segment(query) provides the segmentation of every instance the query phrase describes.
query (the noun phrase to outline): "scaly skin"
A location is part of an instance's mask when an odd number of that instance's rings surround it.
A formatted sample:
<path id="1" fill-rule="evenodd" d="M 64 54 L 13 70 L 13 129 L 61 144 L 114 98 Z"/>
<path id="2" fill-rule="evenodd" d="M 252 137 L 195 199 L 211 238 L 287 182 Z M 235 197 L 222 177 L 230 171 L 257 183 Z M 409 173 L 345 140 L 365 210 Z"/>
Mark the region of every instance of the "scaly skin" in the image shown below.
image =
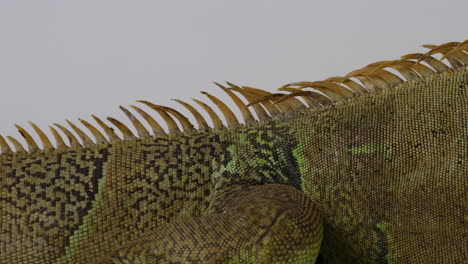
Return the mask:
<path id="1" fill-rule="evenodd" d="M 188 262 L 221 263 L 314 263 L 322 238 L 321 259 L 333 263 L 461 263 L 466 259 L 467 195 L 468 114 L 467 70 L 467 66 L 403 84 L 396 88 L 378 91 L 318 108 L 284 114 L 269 120 L 236 127 L 122 141 L 85 147 L 0 155 L 0 263 L 181 263 Z"/>

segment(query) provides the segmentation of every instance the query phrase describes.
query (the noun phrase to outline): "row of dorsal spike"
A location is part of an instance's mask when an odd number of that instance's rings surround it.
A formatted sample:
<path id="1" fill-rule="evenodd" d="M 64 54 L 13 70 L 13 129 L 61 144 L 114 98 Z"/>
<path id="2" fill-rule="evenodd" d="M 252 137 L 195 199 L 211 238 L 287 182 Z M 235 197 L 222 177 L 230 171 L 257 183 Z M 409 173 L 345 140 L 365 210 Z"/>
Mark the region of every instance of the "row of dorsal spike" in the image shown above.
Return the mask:
<path id="1" fill-rule="evenodd" d="M 375 62 L 364 67 L 353 71 L 343 77 L 331 77 L 322 81 L 289 83 L 278 90 L 288 93 L 272 93 L 259 89 L 245 86 L 241 87 L 228 82 L 226 86 L 214 83 L 225 92 L 238 108 L 245 123 L 252 123 L 258 120 L 267 120 L 280 114 L 295 112 L 308 108 L 315 108 L 360 95 L 385 89 L 390 89 L 404 82 L 416 80 L 449 70 L 468 66 L 468 40 L 461 42 L 451 42 L 440 45 L 422 45 L 426 48 L 430 48 L 428 52 L 408 54 L 397 60 Z M 93 115 L 92 117 L 99 126 L 101 130 L 85 120 L 78 119 L 94 138 L 94 141 L 86 133 L 73 123 L 66 120 L 71 130 L 60 124 L 49 126 L 50 131 L 56 142 L 55 147 L 44 132 L 32 122 L 29 123 L 41 141 L 43 150 L 64 149 L 113 142 L 119 140 L 126 140 L 171 134 L 177 134 L 196 130 L 188 118 L 178 111 L 172 108 L 141 100 L 137 102 L 145 105 L 159 114 L 167 126 L 167 131 L 149 114 L 135 105 L 129 106 L 152 128 L 152 133 L 148 131 L 143 123 L 130 111 L 121 105 L 120 108 L 128 118 L 136 131 L 137 135 L 133 134 L 132 130 L 115 118 L 110 117 L 106 119 L 120 131 L 121 137 L 112 128 L 99 118 Z M 193 98 L 194 102 L 206 112 L 213 128 L 234 127 L 240 124 L 239 120 L 230 108 L 221 100 L 206 92 L 202 92 L 220 111 L 226 121 L 226 126 L 215 110 L 203 102 Z M 6 139 L 0 136 L 0 154 L 8 154 L 16 152 L 35 152 L 41 149 L 30 134 L 21 126 L 15 125 L 29 147 L 27 151 L 15 137 L 6 137 L 15 150 L 13 151 Z M 199 130 L 205 130 L 211 128 L 206 119 L 194 106 L 181 100 L 173 99 L 193 115 Z M 442 54 L 440 59 L 433 58 L 433 54 Z M 240 99 L 237 94 L 242 95 L 247 103 Z M 401 77 L 389 70 L 390 68 L 399 73 Z M 67 144 L 59 131 L 67 138 Z M 447 60 L 449 64 L 445 64 L 442 60 Z M 252 113 L 248 107 L 254 109 Z M 300 97 L 302 101 L 295 98 Z"/>
<path id="2" fill-rule="evenodd" d="M 19 125 L 15 125 L 27 144 L 27 149 L 16 139 L 10 136 L 5 138 L 0 135 L 0 154 L 32 152 L 43 150 L 66 149 L 112 142 L 120 140 L 128 140 L 149 137 L 153 135 L 158 136 L 169 134 L 177 134 L 196 130 L 193 124 L 180 112 L 167 106 L 157 105 L 147 101 L 141 100 L 136 102 L 145 105 L 159 114 L 166 124 L 167 131 L 149 114 L 139 107 L 134 105 L 129 105 L 148 125 L 152 129 L 152 133 L 146 129 L 145 125 L 129 110 L 121 105 L 120 108 L 130 121 L 137 133 L 136 136 L 130 128 L 115 118 L 108 117 L 107 121 L 120 131 L 121 137 L 116 133 L 114 129 L 101 119 L 93 115 L 91 116 L 101 129 L 82 119 L 77 119 L 94 138 L 94 140 L 74 123 L 68 120 L 66 122 L 70 128 L 54 123 L 49 129 L 56 142 L 55 147 L 45 133 L 34 123 L 28 122 L 38 136 L 42 144 L 42 150 L 27 130 Z M 219 87 L 231 98 L 242 114 L 245 123 L 252 123 L 258 120 L 266 120 L 273 116 L 291 109 L 280 104 L 277 106 L 271 103 L 264 103 L 266 110 L 260 105 L 253 106 L 257 119 L 235 92 L 242 95 L 249 103 L 270 93 L 263 90 L 247 87 L 240 87 L 230 83 L 225 86 L 215 83 Z M 219 115 L 207 104 L 196 99 L 192 100 L 208 114 L 212 127 L 218 129 L 238 126 L 240 122 L 232 110 L 220 99 L 206 92 L 202 92 L 220 111 L 226 121 L 226 126 Z M 173 99 L 184 107 L 194 116 L 199 130 L 211 129 L 206 118 L 192 105 L 181 100 Z M 295 99 L 291 99 L 288 105 L 293 105 Z M 13 145 L 14 151 L 8 144 L 7 140 Z"/>

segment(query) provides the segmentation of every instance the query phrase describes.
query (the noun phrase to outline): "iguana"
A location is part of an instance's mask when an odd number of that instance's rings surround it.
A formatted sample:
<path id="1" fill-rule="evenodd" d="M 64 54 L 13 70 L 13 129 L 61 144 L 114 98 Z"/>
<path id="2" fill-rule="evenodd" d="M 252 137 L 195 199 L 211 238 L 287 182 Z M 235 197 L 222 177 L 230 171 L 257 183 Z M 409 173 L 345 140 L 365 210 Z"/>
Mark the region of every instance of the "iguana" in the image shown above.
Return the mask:
<path id="1" fill-rule="evenodd" d="M 115 118 L 107 119 L 119 132 L 97 117 L 93 116 L 100 128 L 80 118 L 81 128 L 67 120 L 71 129 L 59 124 L 50 127 L 55 145 L 35 123 L 30 123 L 42 144 L 42 149 L 22 126 L 16 125 L 28 146 L 28 151 L 13 137 L 0 137 L 0 263 L 313 263 L 317 260 L 322 263 L 466 263 L 468 246 L 467 176 L 468 172 L 468 41 L 423 46 L 430 51 L 405 55 L 400 59 L 372 63 L 343 77 L 332 77 L 322 81 L 291 83 L 283 86 L 278 93 L 233 84 L 217 85 L 237 104 L 244 123 L 216 96 L 203 92 L 219 109 L 218 113 L 202 101 L 194 100 L 207 114 L 207 119 L 193 106 L 181 100 L 176 100 L 194 116 L 198 129 L 178 110 L 144 101 L 139 101 L 156 112 L 167 124 L 167 130 L 142 108 L 131 105 L 133 111 L 120 107 L 129 118 L 137 134 Z M 224 123 L 217 113 L 224 115 Z"/>

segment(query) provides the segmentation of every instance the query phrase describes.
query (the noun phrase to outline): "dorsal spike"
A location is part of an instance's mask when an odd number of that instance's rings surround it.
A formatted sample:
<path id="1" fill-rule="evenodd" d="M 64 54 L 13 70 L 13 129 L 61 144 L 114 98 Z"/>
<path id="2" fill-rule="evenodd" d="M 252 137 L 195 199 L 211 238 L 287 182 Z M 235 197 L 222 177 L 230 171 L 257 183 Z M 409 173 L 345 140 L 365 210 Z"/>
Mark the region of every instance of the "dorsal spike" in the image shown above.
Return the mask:
<path id="1" fill-rule="evenodd" d="M 166 133 L 162 127 L 157 121 L 144 111 L 136 106 L 132 105 L 129 106 L 131 107 L 139 113 L 146 121 L 150 126 L 151 127 L 154 134 L 154 135 L 158 136 L 162 135 L 166 135 Z"/>
<path id="2" fill-rule="evenodd" d="M 58 127 L 67 137 L 69 141 L 70 145 L 72 148 L 77 147 L 81 147 L 81 145 L 78 140 L 73 134 L 73 133 L 63 126 L 59 124 L 55 123 L 53 124 Z"/>
<path id="3" fill-rule="evenodd" d="M 282 87 L 287 87 L 298 86 L 293 88 L 303 89 L 307 88 L 311 88 L 319 91 L 323 93 L 335 101 L 339 101 L 343 98 L 350 98 L 355 95 L 354 94 L 353 92 L 348 89 L 341 86 L 335 83 L 324 81 L 317 81 L 313 82 L 299 82 L 287 84 Z M 340 87 L 339 89 L 336 87 Z"/>
<path id="4" fill-rule="evenodd" d="M 309 107 L 314 108 L 321 105 L 327 105 L 331 103 L 332 101 L 331 99 L 325 96 L 320 93 L 307 91 L 306 93 L 305 91 L 295 88 L 291 88 L 286 87 L 282 88 L 279 88 L 283 91 L 286 91 L 291 93 L 287 95 L 290 96 L 300 96 L 305 100 Z"/>
<path id="5" fill-rule="evenodd" d="M 410 65 L 406 65 L 400 60 L 392 60 L 380 65 L 372 70 L 374 71 L 386 68 L 390 68 L 394 69 L 400 73 L 406 80 L 411 81 L 415 80 L 420 79 L 420 77 L 416 72 L 415 70 L 410 67 L 407 67 Z M 414 63 L 410 62 L 411 65 L 415 65 Z"/>
<path id="6" fill-rule="evenodd" d="M 108 122 L 109 121 L 120 130 L 123 135 L 123 139 L 125 140 L 129 140 L 137 138 L 135 136 L 128 127 L 116 119 L 111 117 L 107 117 Z"/>
<path id="7" fill-rule="evenodd" d="M 376 82 L 367 76 L 363 75 L 355 75 L 357 76 L 353 76 L 353 77 L 361 82 L 368 92 L 374 92 L 380 90 L 380 89 L 379 85 L 375 83 Z M 346 80 L 348 80 L 347 78 Z"/>
<path id="8" fill-rule="evenodd" d="M 27 152 L 20 142 L 13 137 L 9 136 L 6 137 L 9 139 L 9 140 L 13 145 L 16 151 L 14 152 L 19 153 L 25 153 Z"/>
<path id="9" fill-rule="evenodd" d="M 414 62 L 406 60 L 402 60 L 402 64 L 404 64 L 408 67 L 412 69 L 417 72 L 420 76 L 424 77 L 428 77 L 434 75 L 434 70 L 423 64 L 417 63 L 419 64 L 415 64 Z"/>
<path id="10" fill-rule="evenodd" d="M 108 142 L 104 135 L 95 127 L 85 120 L 81 119 L 77 119 L 90 131 L 90 133 L 95 137 L 97 144 L 101 144 L 108 143 Z"/>
<path id="11" fill-rule="evenodd" d="M 50 126 L 49 125 L 49 130 L 50 130 L 56 142 L 56 149 L 60 150 L 68 148 L 64 141 L 62 137 L 54 127 Z"/>
<path id="12" fill-rule="evenodd" d="M 396 61 L 380 61 L 369 65 L 360 69 L 355 70 L 346 75 L 343 79 L 343 83 L 353 77 L 359 80 L 364 86 L 368 91 L 372 92 L 384 89 L 392 88 L 393 84 L 399 83 L 398 82 L 399 77 L 389 72 L 381 70 L 389 65 L 395 64 Z M 406 77 L 404 78 L 415 76 L 411 78 L 420 78 L 417 74 L 410 69 L 403 68 L 404 72 L 402 74 Z"/>
<path id="13" fill-rule="evenodd" d="M 447 52 L 447 51 L 457 47 L 459 44 L 460 46 L 460 42 L 448 42 L 440 45 L 430 45 L 432 44 L 423 45 L 423 47 L 430 49 L 426 54 L 431 55 L 439 53 L 443 54 L 443 53 Z"/>
<path id="14" fill-rule="evenodd" d="M 245 123 L 251 123 L 255 122 L 255 118 L 246 106 L 239 97 L 238 97 L 231 91 L 222 85 L 218 83 L 214 82 L 214 84 L 218 86 L 220 88 L 226 93 L 228 94 L 228 95 L 233 101 L 239 109 L 240 110 L 243 117 Z"/>
<path id="15" fill-rule="evenodd" d="M 287 94 L 287 97 L 291 97 L 300 96 L 306 103 L 309 108 L 314 108 L 319 105 L 320 105 L 320 103 L 308 96 L 301 95 L 300 92 L 301 90 L 294 88 L 279 88 L 284 91 L 290 92 L 290 94 Z"/>
<path id="16" fill-rule="evenodd" d="M 172 108 L 164 106 L 158 105 L 155 106 L 159 107 L 173 116 L 179 121 L 182 126 L 184 130 L 184 132 L 189 132 L 194 130 L 194 128 L 193 124 L 189 121 L 187 117 L 186 117 L 182 114 L 176 110 Z"/>
<path id="17" fill-rule="evenodd" d="M 172 118 L 165 110 L 160 107 L 147 101 L 142 100 L 138 100 L 137 102 L 142 103 L 146 105 L 157 112 L 161 116 L 168 126 L 169 133 L 177 134 L 181 132 L 178 126 L 174 120 Z"/>
<path id="18" fill-rule="evenodd" d="M 279 106 L 283 111 L 284 112 L 292 112 L 301 110 L 307 107 L 299 100 L 293 96 L 289 97 L 285 94 L 279 94 L 278 99 L 277 99 L 273 102 Z"/>
<path id="19" fill-rule="evenodd" d="M 345 87 L 335 83 L 327 81 L 315 81 L 313 82 L 301 82 L 291 83 L 284 86 L 282 87 L 298 86 L 299 89 L 308 88 L 313 88 L 318 90 L 332 97 L 336 95 L 340 96 L 334 99 L 338 100 L 342 98 L 350 98 L 355 96 L 356 95 L 352 91 Z"/>
<path id="20" fill-rule="evenodd" d="M 375 66 L 365 66 L 367 67 L 360 68 L 352 71 L 347 74 L 343 77 L 343 81 L 353 77 L 360 76 L 364 76 L 364 73 L 367 73 L 369 71 L 369 67 L 370 69 L 374 69 L 377 67 Z M 380 65 L 383 63 L 381 62 L 378 64 Z"/>
<path id="21" fill-rule="evenodd" d="M 375 68 L 372 72 L 373 73 L 386 67 L 392 68 L 399 71 L 404 75 L 404 73 L 400 71 L 403 69 L 407 70 L 410 69 L 414 71 L 423 77 L 430 76 L 434 74 L 434 71 L 428 67 L 422 64 L 412 62 L 408 60 L 402 59 L 398 60 L 391 61 L 387 64 L 384 64 L 379 66 Z"/>
<path id="22" fill-rule="evenodd" d="M 468 48 L 468 44 L 466 44 L 466 45 L 455 48 L 445 53 L 441 58 L 441 60 L 446 59 L 447 59 L 450 57 L 455 57 L 459 59 L 464 65 L 468 65 L 468 55 L 464 53 Z"/>
<path id="23" fill-rule="evenodd" d="M 228 127 L 234 127 L 239 125 L 239 123 L 234 113 L 230 110 L 228 106 L 226 105 L 220 100 L 214 96 L 206 92 L 202 91 L 201 93 L 207 96 L 218 108 L 222 113 L 227 121 Z"/>
<path id="24" fill-rule="evenodd" d="M 149 132 L 137 118 L 128 110 L 122 106 L 119 106 L 120 109 L 124 112 L 127 117 L 131 122 L 137 131 L 138 134 L 140 138 L 145 138 L 150 136 L 150 134 Z"/>
<path id="25" fill-rule="evenodd" d="M 457 45 L 451 50 L 449 51 L 441 57 L 441 60 L 445 59 L 448 56 L 452 53 L 459 52 L 463 53 L 463 51 L 468 51 L 468 40 L 465 40 Z M 468 64 L 468 62 L 464 60 L 465 65 Z M 466 59 L 466 54 L 464 54 L 465 56 Z"/>
<path id="26" fill-rule="evenodd" d="M 439 60 L 429 55 L 424 54 L 420 53 L 411 53 L 413 54 L 408 54 L 401 57 L 401 59 L 408 60 L 416 60 L 415 64 L 421 62 L 419 61 L 423 61 L 425 62 L 433 68 L 436 72 L 441 73 L 446 71 L 450 68 L 448 66 Z"/>
<path id="27" fill-rule="evenodd" d="M 221 120 L 214 110 L 210 107 L 204 103 L 196 99 L 191 99 L 194 101 L 199 105 L 207 112 L 211 119 L 213 124 L 213 127 L 216 129 L 220 129 L 224 127 L 224 126 Z"/>
<path id="28" fill-rule="evenodd" d="M 445 48 L 438 51 L 443 55 L 441 59 L 445 59 L 449 61 L 453 68 L 458 68 L 462 67 L 468 63 L 468 54 L 466 54 L 462 51 L 458 50 L 454 48 Z"/>
<path id="29" fill-rule="evenodd" d="M 460 44 L 459 42 L 449 42 L 436 46 L 438 45 L 424 45 L 422 46 L 431 49 L 425 54 L 430 55 L 441 53 L 439 54 L 445 55 L 446 53 L 454 48 Z M 463 63 L 459 60 L 459 58 L 451 56 L 448 56 L 444 59 L 448 60 L 449 64 L 454 68 L 458 68 L 463 67 Z"/>
<path id="30" fill-rule="evenodd" d="M 35 152 L 40 150 L 37 144 L 32 137 L 25 129 L 20 126 L 16 124 L 15 125 L 21 135 L 25 140 L 26 141 L 28 146 L 29 152 Z"/>
<path id="31" fill-rule="evenodd" d="M 378 90 L 390 89 L 391 87 L 391 85 L 379 76 L 375 74 L 370 74 L 370 73 L 366 75 L 367 78 L 376 85 Z"/>
<path id="32" fill-rule="evenodd" d="M 28 122 L 30 125 L 32 127 L 39 137 L 43 146 L 43 149 L 47 151 L 49 150 L 53 150 L 54 148 L 48 137 L 46 135 L 37 125 L 32 122 Z"/>
<path id="33" fill-rule="evenodd" d="M 281 111 L 280 113 L 288 112 L 294 109 L 294 108 L 290 103 L 286 101 L 292 98 L 292 97 L 285 95 L 287 94 L 275 93 L 269 93 L 269 94 L 259 98 L 252 103 L 262 103 L 266 102 L 273 101 L 273 105 L 279 108 Z"/>
<path id="34" fill-rule="evenodd" d="M 263 90 L 261 89 L 245 86 L 241 87 L 245 92 L 250 94 L 254 97 L 254 101 L 253 102 L 249 102 L 248 106 L 253 105 L 258 102 L 259 103 L 267 110 L 270 116 L 275 116 L 281 113 L 282 113 L 282 111 L 278 106 L 274 104 L 269 100 L 262 100 L 260 99 L 266 96 L 271 95 L 271 93 Z"/>
<path id="35" fill-rule="evenodd" d="M 198 128 L 201 130 L 205 130 L 209 128 L 209 127 L 205 119 L 204 118 L 194 107 L 187 103 L 181 100 L 176 99 L 172 99 L 172 100 L 177 102 L 183 106 L 190 111 L 192 115 L 193 115 L 197 122 Z"/>
<path id="36" fill-rule="evenodd" d="M 355 70 L 348 74 L 344 77 L 343 82 L 348 80 L 352 77 L 358 80 L 363 84 L 367 91 L 372 92 L 378 91 L 383 89 L 390 88 L 390 85 L 384 80 L 380 77 L 374 74 L 373 72 L 376 68 L 390 61 L 381 61 L 379 62 L 373 63 L 367 66 L 360 69 Z"/>
<path id="37" fill-rule="evenodd" d="M 68 123 L 68 124 L 76 133 L 80 138 L 84 146 L 91 146 L 95 144 L 85 133 L 74 124 L 68 120 L 65 121 Z"/>
<path id="38" fill-rule="evenodd" d="M 120 140 L 120 139 L 117 134 L 116 134 L 112 128 L 111 128 L 100 119 L 97 116 L 93 115 L 92 116 L 93 118 L 104 131 L 108 137 L 109 138 L 109 142 L 112 142 Z"/>
<path id="39" fill-rule="evenodd" d="M 374 72 L 374 75 L 382 79 L 392 87 L 396 86 L 404 82 L 401 78 L 394 74 L 390 72 L 383 69 L 382 69 Z M 350 79 L 349 81 L 351 81 Z"/>
<path id="40" fill-rule="evenodd" d="M 249 93 L 245 91 L 241 88 L 238 86 L 231 83 L 227 82 L 231 89 L 241 94 L 248 102 L 250 104 L 255 101 L 254 97 Z M 268 113 L 266 111 L 261 104 L 253 104 L 255 105 L 251 105 L 255 112 L 259 120 L 267 120 L 269 117 Z"/>
<path id="41" fill-rule="evenodd" d="M 3 154 L 8 154 L 13 153 L 13 152 L 8 144 L 5 139 L 1 136 L 0 137 L 0 153 Z"/>
<path id="42" fill-rule="evenodd" d="M 331 82 L 340 83 L 347 86 L 348 88 L 358 94 L 362 94 L 367 93 L 367 90 L 365 88 L 354 81 L 350 79 L 346 79 L 346 80 L 342 77 L 334 76 L 336 77 L 331 77 L 326 79 L 325 81 Z"/>

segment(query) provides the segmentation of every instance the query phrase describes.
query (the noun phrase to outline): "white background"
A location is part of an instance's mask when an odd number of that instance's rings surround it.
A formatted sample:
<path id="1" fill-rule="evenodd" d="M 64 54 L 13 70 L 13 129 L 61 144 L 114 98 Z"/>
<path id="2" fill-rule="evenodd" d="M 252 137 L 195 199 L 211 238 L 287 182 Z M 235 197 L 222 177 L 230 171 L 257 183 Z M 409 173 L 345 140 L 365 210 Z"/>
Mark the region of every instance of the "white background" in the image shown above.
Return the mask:
<path id="1" fill-rule="evenodd" d="M 101 0 L 57 1 L 44 0 L 38 1 L 0 0 L 0 135 L 18 135 L 13 123 L 28 127 L 27 121 L 33 121 L 43 128 L 54 122 L 64 124 L 65 119 L 89 118 L 92 113 L 102 117 L 112 116 L 129 123 L 118 109 L 118 105 L 127 105 L 141 99 L 182 109 L 169 99 L 205 98 L 198 92 L 202 90 L 227 98 L 211 81 L 230 81 L 238 84 L 273 90 L 288 82 L 308 80 L 321 80 L 331 76 L 342 75 L 374 61 L 399 58 L 402 54 L 425 51 L 420 44 L 439 44 L 450 41 L 462 41 L 468 37 L 468 1 L 433 0 L 417 1 L 403 0 L 381 1 L 372 0 L 362 1 L 258 1 L 254 0 L 140 1 Z"/>

